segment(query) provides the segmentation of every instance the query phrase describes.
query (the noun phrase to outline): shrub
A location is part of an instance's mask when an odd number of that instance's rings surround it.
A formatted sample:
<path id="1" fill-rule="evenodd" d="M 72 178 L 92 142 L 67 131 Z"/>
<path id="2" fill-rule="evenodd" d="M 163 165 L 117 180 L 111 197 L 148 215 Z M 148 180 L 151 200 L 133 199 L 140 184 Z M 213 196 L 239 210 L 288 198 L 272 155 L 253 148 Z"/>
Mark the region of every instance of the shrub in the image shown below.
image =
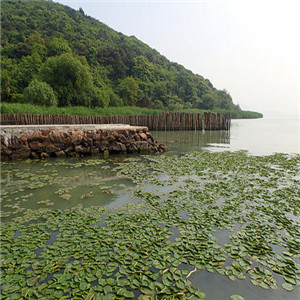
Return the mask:
<path id="1" fill-rule="evenodd" d="M 109 105 L 115 107 L 119 107 L 124 105 L 123 100 L 116 94 L 112 91 L 110 93 L 110 101 Z"/>
<path id="2" fill-rule="evenodd" d="M 162 101 L 158 100 L 154 100 L 152 104 L 152 108 L 155 109 L 164 109 L 164 105 L 163 105 Z"/>
<path id="3" fill-rule="evenodd" d="M 11 101 L 11 102 L 16 103 L 24 103 L 24 95 L 22 94 L 18 94 L 18 93 L 16 94 L 12 94 Z"/>
<path id="4" fill-rule="evenodd" d="M 53 106 L 57 106 L 57 99 L 56 95 L 54 91 L 49 84 L 40 81 L 36 79 L 34 79 L 24 91 L 25 102 L 30 103 L 32 103 L 38 105 Z"/>

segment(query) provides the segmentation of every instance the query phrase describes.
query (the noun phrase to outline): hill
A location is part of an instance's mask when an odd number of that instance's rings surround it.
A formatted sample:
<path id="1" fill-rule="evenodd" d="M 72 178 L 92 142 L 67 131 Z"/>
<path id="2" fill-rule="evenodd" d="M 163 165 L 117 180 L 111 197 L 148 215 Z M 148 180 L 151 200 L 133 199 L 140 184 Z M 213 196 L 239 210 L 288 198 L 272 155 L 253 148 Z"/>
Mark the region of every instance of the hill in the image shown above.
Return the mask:
<path id="1" fill-rule="evenodd" d="M 82 9 L 78 11 L 66 6 L 49 1 L 38 0 L 32 1 L 11 1 L 5 0 L 1 2 L 2 8 L 2 29 L 1 52 L 2 56 L 1 93 L 2 101 L 8 102 L 29 103 L 40 105 L 101 107 L 130 105 L 159 109 L 179 110 L 184 108 L 240 110 L 239 106 L 234 104 L 230 95 L 226 90 L 217 90 L 208 79 L 193 73 L 177 63 L 171 62 L 165 57 L 133 36 L 128 37 L 114 30 L 97 20 L 85 15 Z"/>

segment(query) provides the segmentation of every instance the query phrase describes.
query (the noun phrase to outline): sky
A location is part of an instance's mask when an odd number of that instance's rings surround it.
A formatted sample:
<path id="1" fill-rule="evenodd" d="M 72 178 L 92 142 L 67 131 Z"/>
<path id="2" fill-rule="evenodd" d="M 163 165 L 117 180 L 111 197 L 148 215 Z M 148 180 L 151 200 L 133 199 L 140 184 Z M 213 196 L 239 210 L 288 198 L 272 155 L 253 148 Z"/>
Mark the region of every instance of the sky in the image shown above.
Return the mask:
<path id="1" fill-rule="evenodd" d="M 80 6 L 87 15 L 94 17 L 112 28 L 129 36 L 133 35 L 165 56 L 171 61 L 179 63 L 188 69 L 209 79 L 217 89 L 226 89 L 231 95 L 235 104 L 239 104 L 242 109 L 258 111 L 268 115 L 300 115 L 300 76 L 299 72 L 300 50 L 300 6 L 297 0 L 215 0 L 207 1 L 195 0 L 191 1 L 129 0 L 56 0 L 54 1 L 71 7 L 78 10 Z"/>

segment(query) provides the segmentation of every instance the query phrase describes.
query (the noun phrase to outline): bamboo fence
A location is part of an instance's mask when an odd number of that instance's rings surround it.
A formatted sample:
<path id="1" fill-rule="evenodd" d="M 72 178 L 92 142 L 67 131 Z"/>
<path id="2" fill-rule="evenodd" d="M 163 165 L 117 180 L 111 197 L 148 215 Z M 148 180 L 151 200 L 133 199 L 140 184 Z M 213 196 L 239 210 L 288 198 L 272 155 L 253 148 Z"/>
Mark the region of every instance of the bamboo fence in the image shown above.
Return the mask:
<path id="1" fill-rule="evenodd" d="M 81 116 L 75 115 L 43 114 L 1 114 L 0 125 L 39 125 L 62 124 L 128 124 L 134 126 L 147 126 L 151 130 L 165 131 L 176 130 L 229 130 L 231 118 L 229 114 L 209 113 L 199 113 L 170 112 L 157 115 L 108 116 Z"/>

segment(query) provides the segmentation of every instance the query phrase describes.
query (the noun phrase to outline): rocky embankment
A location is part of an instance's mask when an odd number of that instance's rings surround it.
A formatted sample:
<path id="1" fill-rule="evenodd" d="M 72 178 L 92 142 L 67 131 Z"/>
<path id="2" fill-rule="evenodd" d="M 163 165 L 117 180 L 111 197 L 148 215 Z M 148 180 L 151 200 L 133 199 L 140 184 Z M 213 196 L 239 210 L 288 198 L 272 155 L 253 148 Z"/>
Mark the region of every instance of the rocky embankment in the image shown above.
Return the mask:
<path id="1" fill-rule="evenodd" d="M 125 125 L 46 125 L 32 126 L 0 126 L 1 146 L 1 158 L 21 159 L 30 158 L 45 158 L 51 156 L 57 157 L 83 155 L 118 153 L 151 152 L 163 152 L 168 149 L 165 145 L 158 145 L 158 141 L 149 133 L 147 127 L 141 127 Z"/>

